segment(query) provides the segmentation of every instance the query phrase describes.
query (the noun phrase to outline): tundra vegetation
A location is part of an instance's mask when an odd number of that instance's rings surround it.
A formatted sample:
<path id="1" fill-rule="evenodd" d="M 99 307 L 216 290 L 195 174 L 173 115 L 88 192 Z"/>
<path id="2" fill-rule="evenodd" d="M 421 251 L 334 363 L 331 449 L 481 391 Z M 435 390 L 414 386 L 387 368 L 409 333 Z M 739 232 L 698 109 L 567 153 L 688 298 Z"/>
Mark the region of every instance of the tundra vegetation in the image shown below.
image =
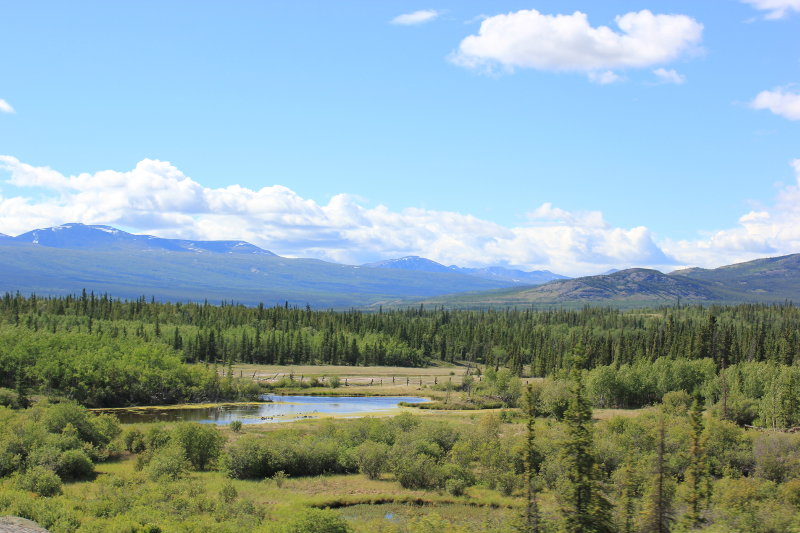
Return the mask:
<path id="1" fill-rule="evenodd" d="M 304 309 L 121 302 L 85 295 L 77 298 L 47 299 L 6 295 L 0 305 L 0 513 L 32 519 L 54 532 L 87 531 L 347 531 L 726 532 L 791 532 L 800 528 L 800 451 L 800 374 L 798 370 L 798 309 L 791 306 L 682 307 L 622 312 L 616 310 L 471 312 L 420 309 L 374 313 L 327 313 Z M 278 337 L 306 346 L 297 356 L 291 343 L 285 354 L 303 363 L 351 362 L 346 355 L 382 353 L 396 363 L 452 362 L 457 378 L 422 387 L 444 406 L 473 407 L 469 410 L 421 410 L 392 417 L 227 427 L 187 423 L 120 425 L 113 416 L 92 414 L 86 407 L 253 396 L 259 389 L 253 382 L 233 376 L 232 364 L 262 362 L 257 354 Z M 214 339 L 215 356 L 193 354 L 191 346 Z M 336 361 L 322 346 L 343 348 Z M 352 365 L 373 362 L 355 358 Z"/>

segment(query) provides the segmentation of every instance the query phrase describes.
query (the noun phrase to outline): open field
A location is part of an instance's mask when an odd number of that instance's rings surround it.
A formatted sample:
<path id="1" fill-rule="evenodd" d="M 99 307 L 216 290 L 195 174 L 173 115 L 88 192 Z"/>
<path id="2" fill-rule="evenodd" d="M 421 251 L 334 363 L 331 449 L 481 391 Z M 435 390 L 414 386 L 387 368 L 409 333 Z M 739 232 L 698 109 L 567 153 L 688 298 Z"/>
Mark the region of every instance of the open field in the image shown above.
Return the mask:
<path id="1" fill-rule="evenodd" d="M 373 366 L 293 365 L 270 365 L 236 364 L 232 366 L 234 376 L 252 379 L 261 384 L 270 385 L 290 377 L 298 382 L 298 386 L 284 389 L 280 392 L 334 395 L 418 396 L 423 396 L 439 400 L 445 399 L 448 382 L 454 388 L 460 387 L 468 370 L 477 382 L 483 381 L 482 375 L 475 376 L 476 366 L 469 367 L 465 364 L 453 364 L 441 363 L 441 365 L 420 368 Z M 334 376 L 339 379 L 339 387 L 334 389 L 327 385 Z M 315 379 L 324 385 L 320 387 L 304 387 Z M 542 378 L 522 378 L 522 384 L 526 385 Z"/>

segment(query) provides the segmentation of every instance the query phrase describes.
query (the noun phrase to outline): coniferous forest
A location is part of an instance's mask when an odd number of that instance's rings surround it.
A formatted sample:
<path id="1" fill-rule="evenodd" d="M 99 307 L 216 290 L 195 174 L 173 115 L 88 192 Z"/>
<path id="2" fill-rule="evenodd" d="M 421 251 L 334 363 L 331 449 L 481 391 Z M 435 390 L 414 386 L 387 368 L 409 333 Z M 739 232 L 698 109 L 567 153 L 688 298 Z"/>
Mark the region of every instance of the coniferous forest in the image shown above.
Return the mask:
<path id="1" fill-rule="evenodd" d="M 792 433 L 800 423 L 800 310 L 792 305 L 684 306 L 622 311 L 608 308 L 478 311 L 416 308 L 396 310 L 333 312 L 303 308 L 120 301 L 88 292 L 76 297 L 48 298 L 7 294 L 0 301 L 0 458 L 0 511 L 36 520 L 53 531 L 453 531 L 540 532 L 795 531 L 800 523 L 800 435 Z M 489 412 L 409 414 L 388 418 L 272 425 L 119 424 L 112 415 L 93 415 L 87 408 L 254 399 L 264 390 L 250 379 L 235 377 L 231 366 L 243 363 L 262 365 L 424 366 L 449 364 L 465 377 L 452 391 L 465 405 L 482 395 Z M 400 523 L 387 522 L 375 509 L 382 506 L 415 516 Z M 442 404 L 443 384 L 429 392 Z"/>

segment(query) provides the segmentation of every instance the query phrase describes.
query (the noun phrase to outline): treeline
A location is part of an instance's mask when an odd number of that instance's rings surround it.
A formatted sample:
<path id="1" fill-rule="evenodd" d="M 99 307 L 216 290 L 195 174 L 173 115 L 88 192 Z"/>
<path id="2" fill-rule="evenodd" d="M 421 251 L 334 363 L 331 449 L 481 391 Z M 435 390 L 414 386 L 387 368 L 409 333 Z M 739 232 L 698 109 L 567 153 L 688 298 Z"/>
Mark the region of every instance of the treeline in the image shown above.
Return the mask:
<path id="1" fill-rule="evenodd" d="M 800 309 L 792 305 L 685 306 L 626 311 L 607 308 L 588 308 L 581 310 L 515 310 L 459 311 L 420 308 L 370 312 L 332 312 L 285 306 L 271 307 L 249 307 L 234 304 L 162 303 L 147 300 L 123 301 L 84 292 L 81 296 L 52 298 L 6 294 L 0 301 L 0 322 L 34 331 L 80 333 L 105 339 L 135 339 L 166 345 L 181 354 L 183 361 L 217 363 L 385 365 L 424 366 L 433 360 L 464 361 L 509 367 L 518 375 L 544 376 L 574 365 L 573 354 L 580 351 L 583 369 L 606 365 L 617 367 L 660 358 L 712 359 L 717 369 L 744 362 L 769 362 L 790 365 L 800 363 Z"/>
<path id="2" fill-rule="evenodd" d="M 89 407 L 110 407 L 140 405 L 151 405 L 256 398 L 259 392 L 258 386 L 249 381 L 236 379 L 231 375 L 223 377 L 212 367 L 186 365 L 171 347 L 137 338 L 112 338 L 75 330 L 50 332 L 0 324 L 0 388 L 0 405 L 26 407 L 30 396 L 40 394 L 52 397 L 67 397 Z"/>

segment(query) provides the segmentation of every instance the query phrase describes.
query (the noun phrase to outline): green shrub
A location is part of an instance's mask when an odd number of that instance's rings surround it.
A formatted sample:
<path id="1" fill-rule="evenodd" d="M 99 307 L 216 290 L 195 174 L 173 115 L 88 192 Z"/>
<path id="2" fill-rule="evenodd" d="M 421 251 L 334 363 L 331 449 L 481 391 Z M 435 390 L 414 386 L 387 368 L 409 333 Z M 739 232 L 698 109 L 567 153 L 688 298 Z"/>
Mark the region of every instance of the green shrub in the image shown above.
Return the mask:
<path id="1" fill-rule="evenodd" d="M 184 477 L 189 470 L 191 465 L 185 456 L 183 449 L 176 445 L 170 445 L 151 452 L 152 455 L 144 468 L 144 470 L 150 479 L 154 481 L 168 480 L 173 481 Z"/>
<path id="2" fill-rule="evenodd" d="M 242 428 L 242 422 L 239 420 L 235 420 L 230 422 L 229 426 L 232 431 L 236 433 L 240 432 Z"/>
<path id="3" fill-rule="evenodd" d="M 18 477 L 18 484 L 21 489 L 29 491 L 45 497 L 54 496 L 62 493 L 62 484 L 61 480 L 57 474 L 51 470 L 42 466 L 34 466 Z"/>
<path id="4" fill-rule="evenodd" d="M 183 451 L 184 455 L 196 470 L 205 470 L 216 461 L 222 450 L 224 438 L 215 425 L 211 424 L 180 423 L 171 431 L 171 439 Z"/>
<path id="5" fill-rule="evenodd" d="M 287 522 L 282 529 L 282 533 L 350 533 L 352 530 L 345 520 L 337 513 L 329 509 L 305 509 L 296 514 L 294 518 Z"/>
<path id="6" fill-rule="evenodd" d="M 95 472 L 94 465 L 89 457 L 83 450 L 74 449 L 62 452 L 58 459 L 56 468 L 56 472 L 62 480 L 84 480 L 93 478 Z"/>
<path id="7" fill-rule="evenodd" d="M 144 434 L 138 429 L 133 428 L 125 432 L 122 439 L 126 450 L 132 453 L 140 453 L 145 450 L 146 446 Z"/>
<path id="8" fill-rule="evenodd" d="M 383 472 L 387 469 L 389 454 L 389 446 L 381 442 L 365 441 L 354 450 L 355 456 L 359 471 L 365 475 L 370 479 L 378 479 Z"/>

